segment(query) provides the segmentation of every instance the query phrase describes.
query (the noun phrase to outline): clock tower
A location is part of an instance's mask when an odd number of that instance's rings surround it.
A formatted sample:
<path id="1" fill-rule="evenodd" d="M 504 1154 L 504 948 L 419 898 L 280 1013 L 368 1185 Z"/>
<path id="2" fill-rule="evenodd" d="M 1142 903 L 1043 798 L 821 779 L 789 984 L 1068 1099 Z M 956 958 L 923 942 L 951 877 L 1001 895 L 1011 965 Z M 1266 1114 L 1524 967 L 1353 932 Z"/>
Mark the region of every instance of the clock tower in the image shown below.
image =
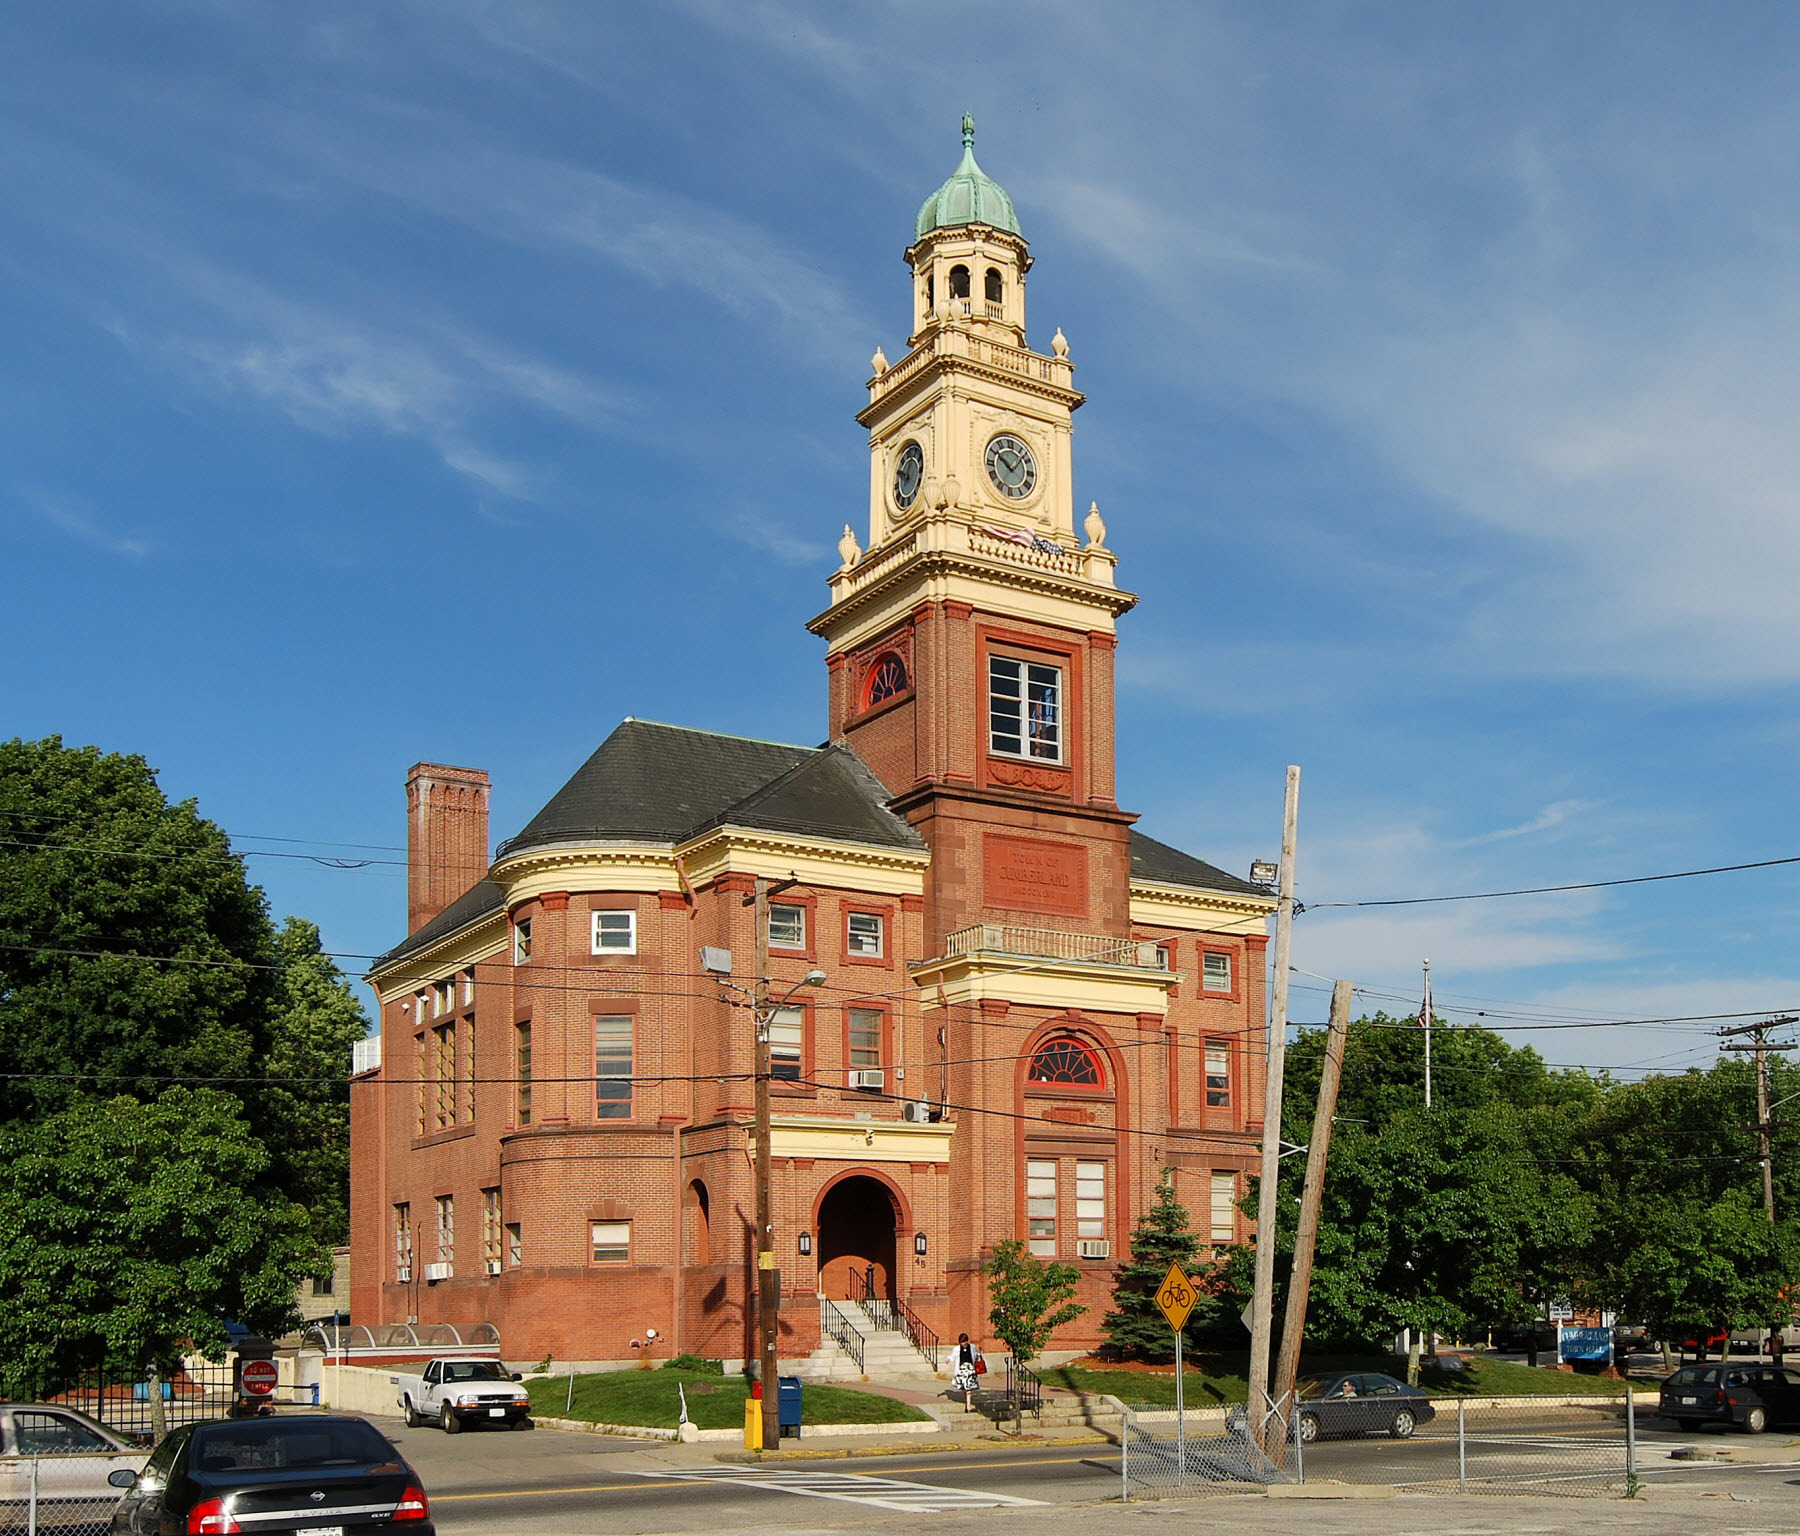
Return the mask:
<path id="1" fill-rule="evenodd" d="M 880 776 L 933 850 L 927 897 L 927 953 L 944 954 L 947 937 L 980 923 L 1009 924 L 1129 939 L 1130 816 L 1115 804 L 1113 682 L 1116 621 L 1136 600 L 1114 584 L 1115 559 L 1096 505 L 1076 524 L 1071 465 L 1072 413 L 1084 402 L 1060 328 L 1045 351 L 1028 342 L 1025 280 L 1033 262 L 1009 197 L 975 162 L 973 122 L 964 117 L 961 163 L 921 208 L 905 258 L 911 273 L 911 336 L 898 362 L 876 351 L 867 405 L 856 418 L 870 433 L 870 497 L 866 547 L 846 524 L 829 608 L 808 625 L 828 643 L 830 738 L 848 743 Z"/>

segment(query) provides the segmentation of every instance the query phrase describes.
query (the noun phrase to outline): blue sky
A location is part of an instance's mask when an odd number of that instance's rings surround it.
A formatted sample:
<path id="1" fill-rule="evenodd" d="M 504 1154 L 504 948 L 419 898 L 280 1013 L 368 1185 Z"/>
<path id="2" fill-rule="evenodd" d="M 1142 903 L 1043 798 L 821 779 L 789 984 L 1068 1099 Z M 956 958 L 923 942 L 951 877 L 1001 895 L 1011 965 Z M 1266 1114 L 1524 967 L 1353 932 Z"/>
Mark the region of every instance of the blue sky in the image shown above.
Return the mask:
<path id="1" fill-rule="evenodd" d="M 1301 897 L 1319 903 L 1597 880 L 1800 853 L 1795 797 L 1800 376 L 1800 12 L 1774 5 L 965 5 L 417 3 L 14 6 L 0 15 L 0 625 L 9 653 L 0 731 L 140 752 L 248 847 L 305 855 L 403 842 L 402 775 L 419 758 L 490 769 L 496 838 L 515 830 L 625 714 L 810 743 L 823 735 L 823 666 L 803 621 L 824 606 L 837 531 L 866 515 L 861 393 L 874 346 L 901 356 L 909 305 L 902 253 L 918 203 L 953 167 L 964 108 L 1033 245 L 1032 342 L 1064 328 L 1089 402 L 1077 418 L 1077 504 L 1098 499 L 1140 608 L 1122 623 L 1120 797 L 1149 831 L 1237 871 L 1278 846 L 1284 764 L 1303 765 Z M 1294 962 L 1404 1011 L 1428 954 L 1444 1012 L 1551 1023 L 1800 1005 L 1791 945 L 1800 876 L 1776 870 L 1548 898 L 1303 915 Z M 275 909 L 316 917 L 334 950 L 368 955 L 402 934 L 401 871 L 254 858 Z M 1637 1067 L 1712 1059 L 1705 1025 L 1521 1033 L 1554 1061 Z M 1294 1017 L 1322 1017 L 1324 992 L 1296 991 Z"/>

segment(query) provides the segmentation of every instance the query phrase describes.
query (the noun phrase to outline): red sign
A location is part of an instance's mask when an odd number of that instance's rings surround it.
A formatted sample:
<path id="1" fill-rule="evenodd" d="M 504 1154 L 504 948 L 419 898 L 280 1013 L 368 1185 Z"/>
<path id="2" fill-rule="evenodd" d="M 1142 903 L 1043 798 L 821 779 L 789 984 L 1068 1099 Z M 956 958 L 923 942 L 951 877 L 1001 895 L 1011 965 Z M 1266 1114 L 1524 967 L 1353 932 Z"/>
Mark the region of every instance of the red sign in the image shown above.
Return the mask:
<path id="1" fill-rule="evenodd" d="M 240 1380 L 243 1392 L 248 1396 L 264 1397 L 273 1393 L 278 1383 L 278 1373 L 276 1365 L 272 1360 L 253 1360 L 243 1363 Z"/>

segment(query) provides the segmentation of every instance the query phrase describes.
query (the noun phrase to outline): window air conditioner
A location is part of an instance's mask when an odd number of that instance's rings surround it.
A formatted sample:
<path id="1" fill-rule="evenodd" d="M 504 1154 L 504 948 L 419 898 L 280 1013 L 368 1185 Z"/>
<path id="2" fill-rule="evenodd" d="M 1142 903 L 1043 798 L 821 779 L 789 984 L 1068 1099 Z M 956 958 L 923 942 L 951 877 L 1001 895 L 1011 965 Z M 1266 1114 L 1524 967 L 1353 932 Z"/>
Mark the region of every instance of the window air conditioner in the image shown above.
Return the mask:
<path id="1" fill-rule="evenodd" d="M 885 1085 L 885 1073 L 883 1069 L 859 1069 L 848 1072 L 848 1086 L 854 1089 L 882 1089 Z"/>
<path id="2" fill-rule="evenodd" d="M 1090 1239 L 1078 1241 L 1078 1255 L 1084 1259 L 1101 1259 L 1108 1258 L 1110 1254 L 1110 1242 L 1104 1239 L 1094 1240 Z"/>
<path id="3" fill-rule="evenodd" d="M 501 1262 L 497 1259 L 489 1259 L 485 1261 L 485 1273 L 491 1276 L 501 1274 Z"/>
<path id="4" fill-rule="evenodd" d="M 396 1272 L 396 1283 L 409 1283 L 412 1279 L 412 1270 L 410 1265 L 398 1266 Z"/>
<path id="5" fill-rule="evenodd" d="M 453 1266 L 446 1262 L 435 1262 L 425 1266 L 424 1277 L 428 1283 L 433 1283 L 451 1278 L 453 1274 Z"/>

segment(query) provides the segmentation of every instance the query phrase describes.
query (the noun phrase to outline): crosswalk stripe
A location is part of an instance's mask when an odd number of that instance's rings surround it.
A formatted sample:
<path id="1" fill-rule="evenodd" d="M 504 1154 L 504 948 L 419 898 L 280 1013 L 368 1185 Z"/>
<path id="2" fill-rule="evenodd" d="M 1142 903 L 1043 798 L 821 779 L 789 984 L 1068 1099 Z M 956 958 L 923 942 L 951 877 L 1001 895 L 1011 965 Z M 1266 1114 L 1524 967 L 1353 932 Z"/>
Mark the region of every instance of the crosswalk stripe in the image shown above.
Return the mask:
<path id="1" fill-rule="evenodd" d="M 862 1504 L 909 1513 L 933 1513 L 967 1509 L 1042 1505 L 1043 1501 L 977 1490 L 965 1490 L 868 1475 L 777 1469 L 702 1468 L 679 1472 L 636 1471 L 630 1475 L 686 1481 L 706 1481 Z"/>

